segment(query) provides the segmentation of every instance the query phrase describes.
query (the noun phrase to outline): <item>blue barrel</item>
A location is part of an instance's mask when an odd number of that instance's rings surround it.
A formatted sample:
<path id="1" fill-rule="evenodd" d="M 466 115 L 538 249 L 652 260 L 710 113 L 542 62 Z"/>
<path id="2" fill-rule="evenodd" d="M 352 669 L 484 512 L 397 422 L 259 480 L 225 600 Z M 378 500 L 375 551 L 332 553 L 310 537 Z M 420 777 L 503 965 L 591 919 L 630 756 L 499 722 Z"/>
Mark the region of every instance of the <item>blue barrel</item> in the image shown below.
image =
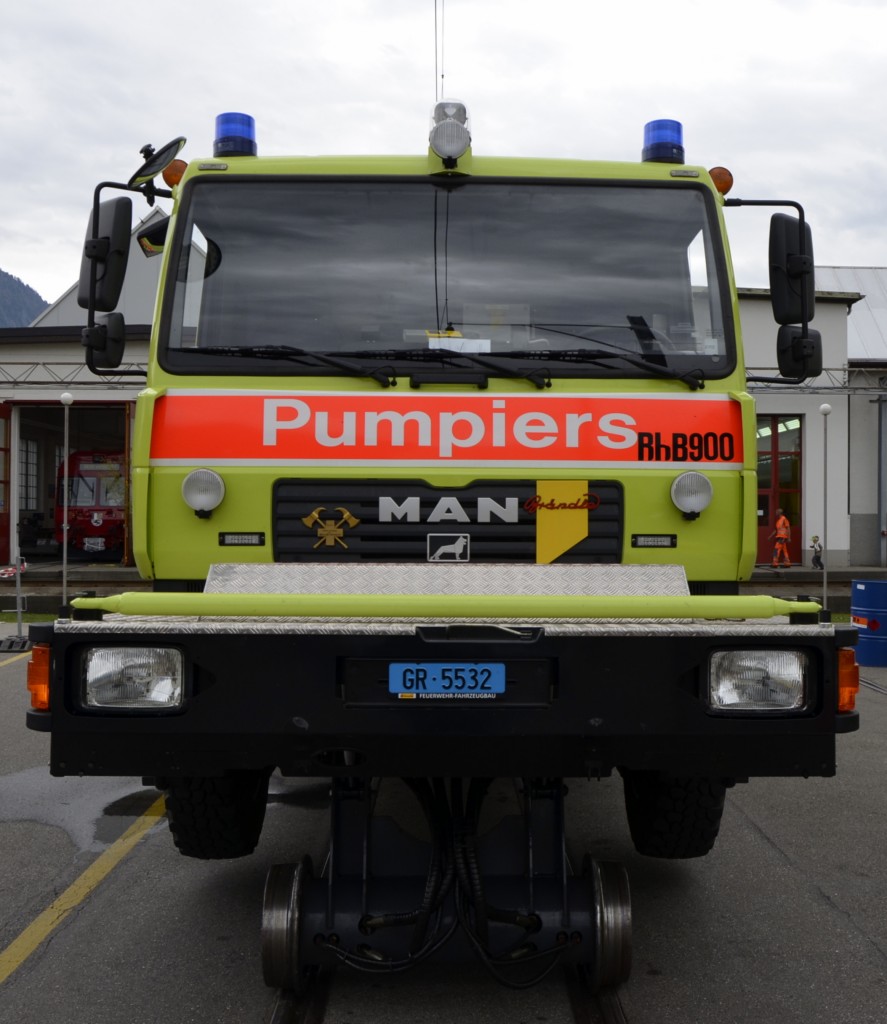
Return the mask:
<path id="1" fill-rule="evenodd" d="M 871 580 L 856 580 L 852 582 L 851 601 L 851 621 L 858 628 L 859 639 L 856 651 L 857 663 L 863 666 L 887 666 L 887 581 Z"/>

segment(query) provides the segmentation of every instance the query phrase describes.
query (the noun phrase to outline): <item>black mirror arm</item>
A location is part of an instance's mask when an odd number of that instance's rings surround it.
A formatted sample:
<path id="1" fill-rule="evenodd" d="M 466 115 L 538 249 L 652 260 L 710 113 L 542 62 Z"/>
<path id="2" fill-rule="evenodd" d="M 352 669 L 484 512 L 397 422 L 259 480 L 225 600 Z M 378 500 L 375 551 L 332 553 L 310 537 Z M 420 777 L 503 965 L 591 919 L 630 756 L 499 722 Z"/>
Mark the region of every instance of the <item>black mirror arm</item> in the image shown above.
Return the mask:
<path id="1" fill-rule="evenodd" d="M 770 376 L 746 375 L 746 383 L 769 383 L 791 385 L 796 385 L 804 383 L 809 377 L 786 377 L 780 376 L 772 377 Z"/>
<path id="2" fill-rule="evenodd" d="M 799 222 L 799 253 L 789 256 L 789 269 L 790 276 L 799 277 L 813 271 L 812 258 L 805 250 L 806 246 L 805 216 L 803 208 L 800 203 L 790 200 L 747 200 L 736 198 L 724 200 L 724 207 L 755 206 L 767 207 L 780 206 L 789 207 L 797 210 Z M 802 288 L 800 292 L 802 319 L 801 317 L 802 337 L 806 339 L 809 321 L 806 290 Z"/>
<path id="3" fill-rule="evenodd" d="M 165 189 L 158 189 L 152 180 L 137 186 L 129 187 L 128 190 L 143 194 L 144 197 L 149 206 L 153 207 L 157 197 L 172 198 L 172 192 Z"/>
<path id="4" fill-rule="evenodd" d="M 100 213 L 100 198 L 102 189 L 110 183 L 101 183 L 95 187 L 93 201 L 91 238 L 84 243 L 84 254 L 90 261 L 90 271 L 87 316 L 87 327 L 83 333 L 83 343 L 87 344 L 86 335 L 89 331 L 93 339 L 96 330 L 95 313 L 95 301 L 97 285 L 97 260 L 106 257 L 110 245 L 98 237 Z M 91 352 L 87 353 L 87 362 Z"/>
<path id="5" fill-rule="evenodd" d="M 84 254 L 90 261 L 90 272 L 87 314 L 87 330 L 93 331 L 96 327 L 95 312 L 95 301 L 97 288 L 98 270 L 97 264 L 98 260 L 107 258 L 109 250 L 109 240 L 99 238 L 100 204 L 102 190 L 106 188 L 116 188 L 128 191 L 137 191 L 122 183 L 107 181 L 98 183 L 95 189 L 93 202 L 91 238 L 87 239 L 84 244 Z"/>
<path id="6" fill-rule="evenodd" d="M 94 191 L 92 215 L 92 237 L 86 240 L 84 247 L 84 255 L 90 260 L 89 303 L 87 311 L 87 329 L 92 330 L 96 328 L 95 311 L 95 300 L 97 288 L 98 270 L 97 261 L 108 257 L 109 241 L 99 237 L 100 204 L 102 191 L 106 188 L 112 188 L 142 194 L 152 207 L 156 197 L 172 198 L 173 194 L 170 190 L 157 189 L 152 181 L 135 186 L 120 182 L 106 181 L 98 184 Z"/>
<path id="7" fill-rule="evenodd" d="M 93 347 L 89 346 L 85 340 L 87 332 L 91 329 L 87 328 L 82 332 L 84 340 L 83 343 L 86 347 L 85 363 L 88 369 L 95 375 L 109 377 L 138 377 L 145 379 L 147 373 L 143 370 L 138 370 L 108 369 L 99 367 L 95 365 L 95 361 Z M 93 329 L 105 332 L 104 325 L 99 325 Z"/>
<path id="8" fill-rule="evenodd" d="M 145 378 L 144 370 L 124 370 L 98 367 L 95 362 L 95 353 L 106 348 L 108 337 L 107 325 L 96 323 L 96 298 L 98 275 L 98 261 L 108 258 L 110 240 L 99 238 L 100 205 L 101 193 L 107 187 L 143 195 L 151 207 L 157 197 L 172 198 L 173 192 L 156 188 L 152 179 L 138 185 L 110 181 L 100 182 L 95 188 L 93 201 L 91 238 L 87 239 L 84 245 L 84 254 L 90 261 L 90 270 L 87 315 L 87 325 L 81 332 L 82 343 L 86 349 L 85 360 L 88 370 L 98 376 L 113 377 L 128 376 Z"/>

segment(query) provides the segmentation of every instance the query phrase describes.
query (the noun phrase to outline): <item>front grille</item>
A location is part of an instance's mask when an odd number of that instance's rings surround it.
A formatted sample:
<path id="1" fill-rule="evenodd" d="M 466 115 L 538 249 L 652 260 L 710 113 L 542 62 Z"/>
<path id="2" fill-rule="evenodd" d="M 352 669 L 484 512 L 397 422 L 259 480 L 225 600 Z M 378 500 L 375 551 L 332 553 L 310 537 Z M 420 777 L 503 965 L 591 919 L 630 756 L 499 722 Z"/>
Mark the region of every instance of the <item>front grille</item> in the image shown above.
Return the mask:
<path id="1" fill-rule="evenodd" d="M 419 480 L 278 480 L 274 488 L 274 557 L 277 562 L 314 561 L 399 561 L 536 562 L 537 514 L 529 510 L 537 490 L 536 481 L 476 481 L 463 488 L 438 488 Z M 588 510 L 588 536 L 557 558 L 556 562 L 619 563 L 622 549 L 623 497 L 621 484 L 610 481 L 576 481 L 577 498 L 586 492 L 595 496 L 596 508 Z"/>

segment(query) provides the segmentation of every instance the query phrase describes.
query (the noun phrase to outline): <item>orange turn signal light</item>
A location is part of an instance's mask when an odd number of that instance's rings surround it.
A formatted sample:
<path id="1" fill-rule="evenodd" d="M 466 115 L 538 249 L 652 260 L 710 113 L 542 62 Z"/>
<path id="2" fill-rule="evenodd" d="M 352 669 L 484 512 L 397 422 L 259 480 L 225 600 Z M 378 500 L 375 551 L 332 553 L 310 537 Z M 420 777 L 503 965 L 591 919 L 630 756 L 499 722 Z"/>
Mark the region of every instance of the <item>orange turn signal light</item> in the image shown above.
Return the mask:
<path id="1" fill-rule="evenodd" d="M 27 687 L 31 695 L 31 705 L 34 710 L 49 711 L 50 653 L 50 647 L 46 644 L 35 644 L 32 649 L 27 668 Z"/>
<path id="2" fill-rule="evenodd" d="M 179 159 L 175 159 L 162 171 L 162 177 L 167 186 L 171 188 L 178 184 L 181 180 L 187 168 L 186 161 Z"/>
<path id="3" fill-rule="evenodd" d="M 718 166 L 713 168 L 709 172 L 710 176 L 717 190 L 720 194 L 725 195 L 730 191 L 733 185 L 734 181 L 732 173 L 725 167 Z"/>
<path id="4" fill-rule="evenodd" d="M 838 653 L 838 712 L 850 712 L 855 710 L 856 697 L 859 690 L 860 680 L 859 667 L 856 661 L 854 648 L 839 648 Z"/>

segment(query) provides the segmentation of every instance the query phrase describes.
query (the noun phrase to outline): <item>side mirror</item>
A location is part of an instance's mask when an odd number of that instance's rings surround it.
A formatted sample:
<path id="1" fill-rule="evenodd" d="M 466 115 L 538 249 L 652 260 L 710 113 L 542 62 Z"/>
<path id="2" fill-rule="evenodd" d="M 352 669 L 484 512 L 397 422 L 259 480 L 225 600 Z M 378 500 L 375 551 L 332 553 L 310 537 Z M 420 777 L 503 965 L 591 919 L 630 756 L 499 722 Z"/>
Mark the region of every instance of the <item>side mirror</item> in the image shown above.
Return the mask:
<path id="1" fill-rule="evenodd" d="M 777 337 L 777 355 L 779 372 L 782 376 L 796 380 L 819 376 L 822 372 L 822 345 L 820 332 L 803 328 L 797 325 L 783 325 L 779 330 Z"/>
<path id="2" fill-rule="evenodd" d="M 157 151 L 151 146 L 145 146 L 141 152 L 145 158 L 145 162 L 129 180 L 128 187 L 133 188 L 143 185 L 151 181 L 169 165 L 186 143 L 186 138 L 178 137 Z"/>
<path id="3" fill-rule="evenodd" d="M 116 369 L 121 364 L 125 346 L 125 323 L 123 315 L 118 312 L 112 312 L 98 320 L 95 326 L 84 328 L 82 332 L 82 345 L 87 348 L 86 358 L 87 364 L 92 371 L 97 368 L 106 369 Z"/>
<path id="4" fill-rule="evenodd" d="M 804 236 L 802 240 L 799 219 L 783 213 L 776 213 L 771 217 L 769 247 L 770 283 L 771 300 L 774 318 L 781 325 L 805 323 L 813 319 L 815 302 L 815 290 L 812 234 L 809 224 L 804 221 Z"/>
<path id="5" fill-rule="evenodd" d="M 169 224 L 168 216 L 142 229 L 137 234 L 137 240 L 143 252 L 146 257 L 153 257 L 161 254 L 165 246 Z"/>
<path id="6" fill-rule="evenodd" d="M 107 312 L 113 311 L 119 300 L 125 275 L 129 252 L 132 217 L 132 203 L 130 197 L 118 197 L 98 205 L 96 222 L 96 210 L 91 214 L 87 228 L 81 265 L 77 303 L 83 308 Z M 90 299 L 94 280 L 94 296 Z"/>

